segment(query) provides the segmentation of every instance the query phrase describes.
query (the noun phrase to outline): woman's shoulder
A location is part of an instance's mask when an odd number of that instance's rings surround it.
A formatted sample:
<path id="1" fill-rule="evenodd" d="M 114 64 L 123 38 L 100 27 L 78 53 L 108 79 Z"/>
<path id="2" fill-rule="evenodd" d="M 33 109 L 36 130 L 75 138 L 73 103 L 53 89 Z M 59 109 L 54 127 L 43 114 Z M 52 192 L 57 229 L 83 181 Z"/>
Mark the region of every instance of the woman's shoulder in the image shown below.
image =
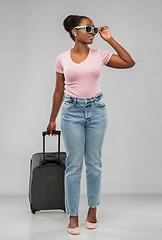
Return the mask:
<path id="1" fill-rule="evenodd" d="M 96 53 L 98 52 L 98 49 L 95 49 L 89 48 L 91 52 Z"/>
<path id="2" fill-rule="evenodd" d="M 106 50 L 100 49 L 91 49 L 91 52 L 96 55 L 102 58 L 104 58 L 106 56 L 111 56 L 112 54 L 112 53 Z"/>
<path id="3" fill-rule="evenodd" d="M 91 52 L 97 53 L 100 54 L 108 52 L 107 50 L 99 49 L 94 49 L 90 48 Z"/>
<path id="4" fill-rule="evenodd" d="M 104 65 L 106 65 L 110 59 L 112 55 L 112 53 L 106 50 L 100 49 L 91 49 L 92 54 L 93 52 L 93 57 L 97 58 L 96 57 L 101 60 L 102 60 Z"/>
<path id="5" fill-rule="evenodd" d="M 64 57 L 68 55 L 69 55 L 70 49 L 68 50 L 63 52 L 59 54 L 57 58 L 60 57 Z"/>
<path id="6" fill-rule="evenodd" d="M 96 54 L 101 56 L 108 51 L 101 49 L 94 49 L 90 48 L 92 54 Z"/>

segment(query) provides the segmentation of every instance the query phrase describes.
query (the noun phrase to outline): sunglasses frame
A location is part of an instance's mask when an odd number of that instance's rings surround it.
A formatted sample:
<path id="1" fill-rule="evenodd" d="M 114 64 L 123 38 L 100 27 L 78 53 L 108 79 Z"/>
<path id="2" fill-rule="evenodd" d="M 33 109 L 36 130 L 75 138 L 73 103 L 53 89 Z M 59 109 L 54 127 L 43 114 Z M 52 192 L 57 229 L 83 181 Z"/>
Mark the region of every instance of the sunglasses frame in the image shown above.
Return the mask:
<path id="1" fill-rule="evenodd" d="M 100 29 L 96 27 L 92 27 L 88 25 L 86 26 L 77 26 L 73 28 L 76 29 L 85 28 L 85 30 L 88 34 L 89 33 L 93 30 L 94 34 L 96 34 L 99 32 L 97 30 L 97 33 L 94 32 L 94 28 L 97 28 L 99 30 Z M 89 32 L 86 31 L 86 27 L 91 27 L 91 31 Z"/>

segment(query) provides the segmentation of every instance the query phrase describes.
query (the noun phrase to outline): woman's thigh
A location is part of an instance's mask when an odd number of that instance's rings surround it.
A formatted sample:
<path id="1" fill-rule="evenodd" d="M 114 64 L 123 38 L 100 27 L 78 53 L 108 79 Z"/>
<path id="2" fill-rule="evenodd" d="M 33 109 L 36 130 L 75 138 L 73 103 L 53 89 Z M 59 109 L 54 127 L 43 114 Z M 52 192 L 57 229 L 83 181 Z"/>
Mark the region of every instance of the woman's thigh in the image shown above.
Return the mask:
<path id="1" fill-rule="evenodd" d="M 108 123 L 108 116 L 106 106 L 98 106 L 98 105 L 94 103 L 92 104 L 91 113 L 91 117 L 89 123 L 87 123 L 85 130 L 85 153 L 88 157 L 88 155 L 92 158 L 94 158 L 99 155 L 101 155 L 101 151 L 103 144 L 104 139 Z"/>
<path id="2" fill-rule="evenodd" d="M 61 129 L 65 147 L 67 156 L 68 156 L 68 164 L 73 161 L 74 165 L 76 162 L 76 164 L 80 163 L 78 161 L 82 162 L 83 158 L 85 141 L 85 133 L 84 122 L 81 116 L 81 113 L 72 108 L 70 109 L 63 109 L 61 115 Z"/>

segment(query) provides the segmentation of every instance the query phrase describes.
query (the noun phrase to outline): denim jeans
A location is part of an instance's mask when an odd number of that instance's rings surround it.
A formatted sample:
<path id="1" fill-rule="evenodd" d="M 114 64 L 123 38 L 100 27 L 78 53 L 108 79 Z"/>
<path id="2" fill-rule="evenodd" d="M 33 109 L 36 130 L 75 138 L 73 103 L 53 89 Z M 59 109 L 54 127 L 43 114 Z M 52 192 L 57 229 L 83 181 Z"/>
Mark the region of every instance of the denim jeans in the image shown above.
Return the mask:
<path id="1" fill-rule="evenodd" d="M 65 190 L 65 206 L 66 214 L 73 216 L 78 216 L 78 212 L 80 195 L 80 183 L 83 164 L 83 156 L 85 160 L 86 170 L 86 182 L 87 186 L 88 206 L 94 208 L 100 204 L 101 184 L 102 170 L 101 151 L 108 121 L 108 115 L 102 92 L 99 94 L 90 98 L 82 98 L 72 97 L 64 95 L 62 108 L 61 115 L 61 129 L 64 143 L 66 151 L 66 158 L 65 165 L 66 165 L 64 182 Z"/>

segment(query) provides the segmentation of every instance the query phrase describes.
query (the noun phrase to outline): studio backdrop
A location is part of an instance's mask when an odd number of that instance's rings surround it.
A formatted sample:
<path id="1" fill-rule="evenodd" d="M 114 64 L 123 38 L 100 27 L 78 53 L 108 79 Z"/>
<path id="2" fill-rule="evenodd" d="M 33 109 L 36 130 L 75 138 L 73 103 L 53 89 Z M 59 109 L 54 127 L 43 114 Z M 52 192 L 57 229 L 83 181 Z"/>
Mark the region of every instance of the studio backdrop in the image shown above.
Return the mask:
<path id="1" fill-rule="evenodd" d="M 161 12 L 162 2 L 157 0 L 152 1 L 142 0 L 113 0 L 88 1 L 64 0 L 0 0 L 0 64 L 1 68 L 0 75 L 0 102 L 1 106 L 0 143 L 0 194 L 28 194 L 30 160 L 33 153 L 42 152 L 42 131 L 46 130 L 52 109 L 52 100 L 56 81 L 55 74 L 55 60 L 59 54 L 74 47 L 74 43 L 63 27 L 63 21 L 68 15 L 73 14 L 85 15 L 92 19 L 96 26 L 108 25 L 113 38 L 128 51 L 136 63 L 135 67 L 128 69 L 115 69 L 103 66 L 101 81 L 101 87 L 105 100 L 108 113 L 108 124 L 102 154 L 103 169 L 102 176 L 102 194 L 115 193 L 162 193 L 162 140 L 162 69 L 162 51 L 161 46 L 162 40 L 161 27 L 162 17 Z M 97 34 L 93 44 L 88 47 L 106 50 L 116 54 L 115 50 Z M 46 151 L 57 151 L 57 137 L 47 136 Z M 81 184 L 81 193 L 86 193 L 86 184 L 85 165 L 84 163 Z M 57 120 L 57 130 L 60 130 L 61 114 L 61 108 Z M 65 151 L 63 139 L 61 135 L 61 151 Z"/>

